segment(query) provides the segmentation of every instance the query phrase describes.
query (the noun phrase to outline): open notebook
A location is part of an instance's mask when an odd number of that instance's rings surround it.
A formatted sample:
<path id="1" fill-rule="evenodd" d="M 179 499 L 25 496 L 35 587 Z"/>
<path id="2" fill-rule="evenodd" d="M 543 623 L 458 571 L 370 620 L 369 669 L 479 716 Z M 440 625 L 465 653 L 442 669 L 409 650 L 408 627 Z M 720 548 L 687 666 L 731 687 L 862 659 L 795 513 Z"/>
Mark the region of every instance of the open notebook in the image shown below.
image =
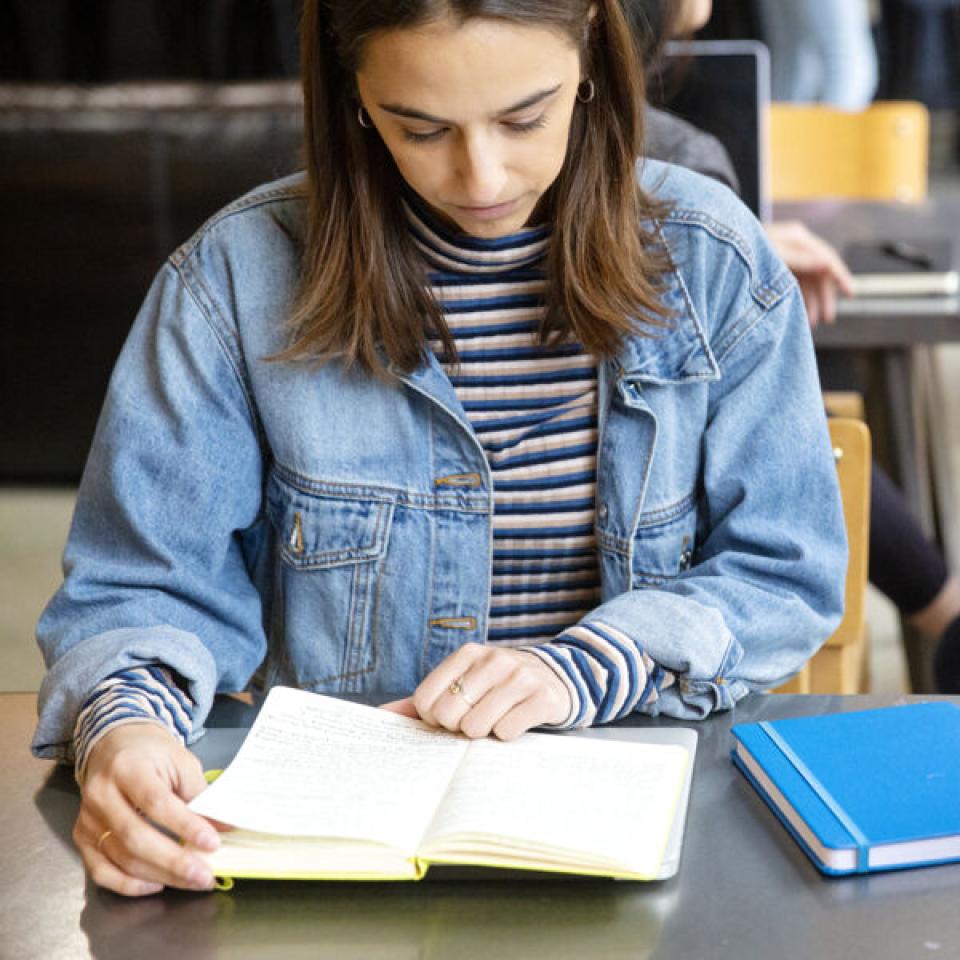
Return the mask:
<path id="1" fill-rule="evenodd" d="M 678 870 L 697 734 L 690 729 L 619 727 L 557 735 L 530 733 L 509 744 L 456 737 L 384 711 L 288 688 L 274 688 L 232 765 L 192 806 L 196 811 L 237 828 L 223 835 L 221 849 L 209 859 L 219 877 L 382 880 L 419 879 L 433 866 L 537 871 L 649 880 L 668 878 Z M 239 746 L 247 731 L 213 729 L 195 750 L 206 767 L 221 766 Z"/>

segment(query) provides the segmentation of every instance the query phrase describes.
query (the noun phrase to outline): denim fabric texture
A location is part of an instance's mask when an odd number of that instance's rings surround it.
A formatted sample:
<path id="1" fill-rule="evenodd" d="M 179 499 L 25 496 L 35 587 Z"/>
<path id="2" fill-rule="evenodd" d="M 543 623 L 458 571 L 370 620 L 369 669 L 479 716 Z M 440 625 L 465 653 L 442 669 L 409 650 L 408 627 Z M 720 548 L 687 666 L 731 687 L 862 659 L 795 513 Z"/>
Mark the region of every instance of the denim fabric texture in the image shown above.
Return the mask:
<path id="1" fill-rule="evenodd" d="M 166 262 L 146 298 L 113 375 L 87 466 L 65 555 L 65 582 L 42 616 L 37 635 L 47 663 L 34 749 L 38 755 L 69 759 L 75 716 L 94 685 L 118 670 L 157 661 L 178 674 L 198 705 L 192 737 L 200 736 L 214 693 L 282 683 L 333 693 L 411 692 L 424 675 L 466 641 L 485 642 L 490 594 L 493 497 L 486 458 L 450 383 L 433 357 L 413 374 L 383 381 L 346 371 L 338 364 L 279 363 L 266 359 L 286 345 L 285 319 L 296 288 L 305 203 L 301 178 L 292 178 L 258 189 L 216 215 Z M 841 615 L 846 555 L 842 512 L 807 322 L 795 280 L 767 245 L 760 226 L 727 188 L 682 169 L 648 160 L 638 166 L 644 189 L 672 205 L 659 227 L 675 266 L 662 294 L 673 315 L 670 327 L 630 338 L 615 361 L 601 363 L 596 526 L 602 574 L 602 603 L 585 618 L 620 629 L 679 679 L 650 709 L 678 717 L 700 718 L 793 674 L 832 631 Z"/>

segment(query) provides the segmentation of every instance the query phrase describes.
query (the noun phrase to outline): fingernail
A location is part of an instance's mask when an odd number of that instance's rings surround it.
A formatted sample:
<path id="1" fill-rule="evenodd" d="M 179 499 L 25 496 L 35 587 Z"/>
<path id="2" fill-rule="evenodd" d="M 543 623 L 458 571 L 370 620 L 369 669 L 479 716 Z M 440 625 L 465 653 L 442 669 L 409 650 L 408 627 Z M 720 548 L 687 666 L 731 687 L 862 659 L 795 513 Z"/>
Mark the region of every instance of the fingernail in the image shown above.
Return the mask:
<path id="1" fill-rule="evenodd" d="M 214 884 L 214 879 L 211 873 L 207 869 L 200 867 L 192 867 L 188 872 L 187 877 L 188 883 L 193 887 L 197 889 L 210 889 Z"/>
<path id="2" fill-rule="evenodd" d="M 196 834 L 194 842 L 197 847 L 205 850 L 212 851 L 217 849 L 219 845 L 219 837 L 215 831 L 208 829 L 202 829 Z"/>

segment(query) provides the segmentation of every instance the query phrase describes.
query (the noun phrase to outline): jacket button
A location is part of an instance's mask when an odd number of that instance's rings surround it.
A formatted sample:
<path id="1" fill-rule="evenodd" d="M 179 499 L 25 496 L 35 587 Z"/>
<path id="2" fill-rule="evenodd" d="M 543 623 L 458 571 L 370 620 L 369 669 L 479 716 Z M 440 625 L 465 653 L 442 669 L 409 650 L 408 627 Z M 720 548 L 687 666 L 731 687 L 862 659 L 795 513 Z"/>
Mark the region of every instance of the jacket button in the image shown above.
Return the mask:
<path id="1" fill-rule="evenodd" d="M 609 514 L 609 510 L 607 504 L 604 502 L 599 505 L 597 512 L 598 518 L 601 522 L 605 522 L 608 518 Z"/>

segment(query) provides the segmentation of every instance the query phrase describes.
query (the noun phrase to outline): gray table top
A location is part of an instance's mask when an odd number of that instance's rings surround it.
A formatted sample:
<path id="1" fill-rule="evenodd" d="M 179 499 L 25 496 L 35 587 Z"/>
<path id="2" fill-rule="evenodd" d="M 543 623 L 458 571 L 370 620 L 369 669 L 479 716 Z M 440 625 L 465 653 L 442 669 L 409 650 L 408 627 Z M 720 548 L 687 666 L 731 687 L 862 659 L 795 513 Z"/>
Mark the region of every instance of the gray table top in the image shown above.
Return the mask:
<path id="1" fill-rule="evenodd" d="M 949 195 L 930 199 L 920 204 L 831 201 L 779 204 L 775 208 L 775 220 L 799 220 L 828 240 L 841 252 L 850 243 L 892 238 L 907 240 L 940 236 L 956 238 L 955 251 L 960 269 L 960 196 Z M 837 324 L 819 326 L 813 333 L 818 348 L 888 348 L 960 340 L 960 296 L 939 297 L 920 297 L 856 299 L 840 301 Z"/>
<path id="2" fill-rule="evenodd" d="M 729 760 L 732 722 L 865 708 L 887 702 L 875 697 L 751 696 L 734 711 L 695 725 L 700 735 L 683 857 L 677 877 L 651 885 L 596 880 L 464 879 L 391 884 L 242 882 L 231 893 L 189 894 L 170 891 L 144 900 L 126 900 L 88 884 L 69 838 L 79 795 L 70 771 L 30 758 L 26 748 L 34 722 L 35 696 L 25 694 L 0 695 L 0 722 L 5 733 L 0 746 L 0 958 L 90 958 L 330 957 L 337 960 L 427 958 L 520 960 L 609 957 L 721 959 L 732 958 L 898 958 L 960 955 L 960 864 L 850 878 L 826 879 L 817 872 Z M 225 739 L 236 742 L 236 733 L 214 731 L 199 752 L 214 760 Z M 233 726 L 247 725 L 250 716 L 236 709 L 219 719 Z M 659 726 L 672 721 L 638 721 Z"/>

